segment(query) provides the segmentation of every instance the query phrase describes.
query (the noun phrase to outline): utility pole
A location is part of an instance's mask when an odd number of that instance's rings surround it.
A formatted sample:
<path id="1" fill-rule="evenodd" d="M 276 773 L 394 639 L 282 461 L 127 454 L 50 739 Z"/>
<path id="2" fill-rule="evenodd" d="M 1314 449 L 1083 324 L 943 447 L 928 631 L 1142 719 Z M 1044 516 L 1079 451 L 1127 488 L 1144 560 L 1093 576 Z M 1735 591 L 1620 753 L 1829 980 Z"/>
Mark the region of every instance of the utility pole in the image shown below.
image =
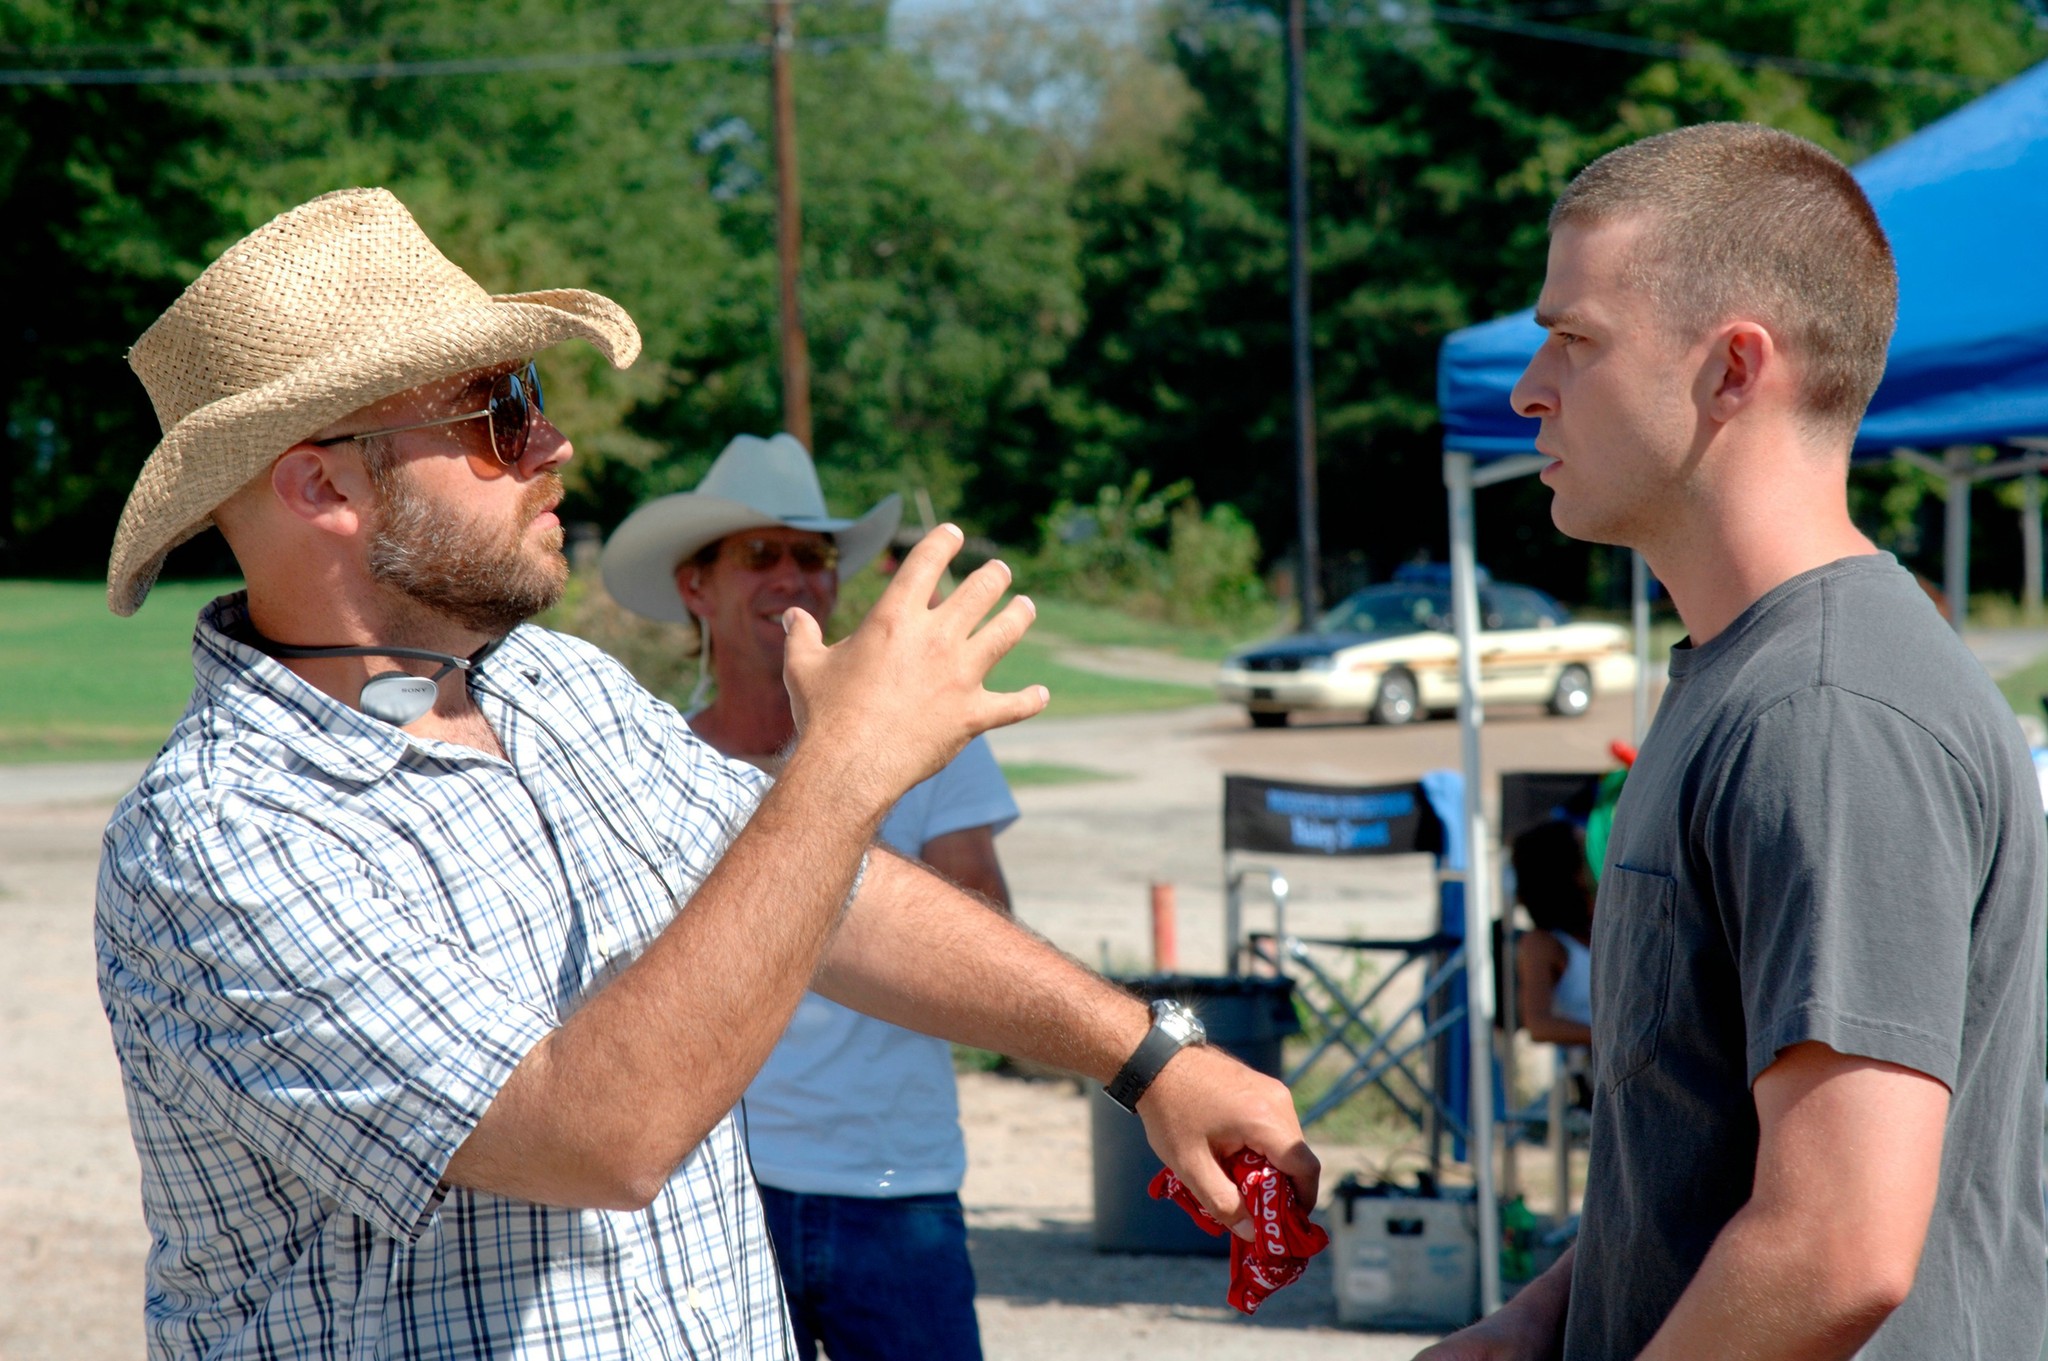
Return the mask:
<path id="1" fill-rule="evenodd" d="M 1300 552 L 1298 591 L 1301 629 L 1312 628 L 1321 611 L 1319 524 L 1310 331 L 1306 127 L 1304 76 L 1305 54 L 1304 0 L 1288 0 L 1286 50 L 1290 292 L 1293 353 L 1293 410 Z"/>
<path id="2" fill-rule="evenodd" d="M 813 453 L 807 341 L 803 325 L 798 288 L 801 236 L 793 81 L 790 65 L 794 26 L 789 0 L 768 0 L 771 29 L 771 75 L 773 102 L 773 142 L 777 189 L 777 246 L 780 288 L 779 310 L 784 429 Z"/>

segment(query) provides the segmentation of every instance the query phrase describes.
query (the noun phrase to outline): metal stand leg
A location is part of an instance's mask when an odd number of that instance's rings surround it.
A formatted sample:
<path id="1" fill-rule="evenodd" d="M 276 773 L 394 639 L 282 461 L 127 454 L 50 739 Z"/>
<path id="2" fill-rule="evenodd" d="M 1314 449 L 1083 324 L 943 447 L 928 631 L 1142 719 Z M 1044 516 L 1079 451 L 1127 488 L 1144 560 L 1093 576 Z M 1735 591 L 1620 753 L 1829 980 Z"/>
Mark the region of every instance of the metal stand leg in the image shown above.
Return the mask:
<path id="1" fill-rule="evenodd" d="M 1570 1138 L 1565 1124 L 1571 1075 L 1561 1050 L 1557 1055 L 1549 1102 L 1549 1135 L 1553 1154 L 1556 1191 L 1556 1217 L 1561 1222 L 1568 1216 L 1570 1199 Z"/>

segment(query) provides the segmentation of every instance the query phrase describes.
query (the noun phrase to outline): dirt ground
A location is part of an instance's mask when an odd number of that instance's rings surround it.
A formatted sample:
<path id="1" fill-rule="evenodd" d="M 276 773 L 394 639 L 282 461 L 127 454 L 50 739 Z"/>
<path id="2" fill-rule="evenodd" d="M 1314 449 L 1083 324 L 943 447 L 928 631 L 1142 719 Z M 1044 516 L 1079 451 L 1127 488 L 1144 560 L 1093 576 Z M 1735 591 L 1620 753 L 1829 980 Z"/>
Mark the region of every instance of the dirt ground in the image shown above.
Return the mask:
<path id="1" fill-rule="evenodd" d="M 0 1361 L 109 1361 L 141 1355 L 140 1280 L 147 1242 L 116 1068 L 94 991 L 90 922 L 99 830 L 135 765 L 0 770 Z M 1456 725 L 1441 720 L 1392 731 L 1338 723 L 1253 732 L 1234 711 L 1208 706 L 1163 714 L 1032 723 L 993 737 L 1001 759 L 1088 767 L 1114 779 L 1020 789 L 1023 818 L 999 843 L 1021 917 L 1082 960 L 1124 969 L 1150 967 L 1149 884 L 1176 885 L 1182 970 L 1209 971 L 1221 965 L 1220 775 L 1227 771 L 1356 782 L 1400 780 L 1459 763 Z M 1097 1255 L 1091 1250 L 1086 1102 L 1071 1084 L 971 1075 L 963 1079 L 963 1105 L 972 1166 L 965 1192 L 991 1361 L 1084 1355 L 1098 1361 L 1176 1354 L 1205 1358 L 1408 1358 L 1426 1339 L 1338 1330 L 1328 1273 L 1315 1271 L 1249 1321 L 1224 1307 L 1225 1267 L 1221 1260 Z M 1430 862 L 1398 858 L 1296 873 L 1295 929 L 1423 933 L 1432 921 Z M 1566 722 L 1507 710 L 1494 715 L 1487 742 L 1488 770 L 1602 768 L 1609 739 L 1624 735 L 1630 712 L 1626 697 L 1602 700 L 1587 719 Z M 1331 1149 L 1325 1186 L 1346 1171 L 1344 1149 Z"/>

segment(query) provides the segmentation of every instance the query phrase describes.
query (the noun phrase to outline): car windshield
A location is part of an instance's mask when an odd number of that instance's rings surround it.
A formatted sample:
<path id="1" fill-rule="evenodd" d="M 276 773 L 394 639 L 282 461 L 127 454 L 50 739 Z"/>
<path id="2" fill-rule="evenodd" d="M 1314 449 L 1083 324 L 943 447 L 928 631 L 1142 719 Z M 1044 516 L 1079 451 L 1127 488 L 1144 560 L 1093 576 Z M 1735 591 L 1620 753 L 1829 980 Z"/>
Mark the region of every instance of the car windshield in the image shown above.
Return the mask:
<path id="1" fill-rule="evenodd" d="M 1407 633 L 1444 628 L 1449 612 L 1448 596 L 1436 592 L 1396 586 L 1370 588 L 1353 594 L 1325 613 L 1318 622 L 1316 631 L 1322 633 Z"/>
<path id="2" fill-rule="evenodd" d="M 1569 622 L 1569 615 L 1559 603 L 1533 588 L 1509 585 L 1500 585 L 1482 593 L 1482 603 L 1486 616 L 1486 627 L 1490 629 L 1542 629 Z"/>

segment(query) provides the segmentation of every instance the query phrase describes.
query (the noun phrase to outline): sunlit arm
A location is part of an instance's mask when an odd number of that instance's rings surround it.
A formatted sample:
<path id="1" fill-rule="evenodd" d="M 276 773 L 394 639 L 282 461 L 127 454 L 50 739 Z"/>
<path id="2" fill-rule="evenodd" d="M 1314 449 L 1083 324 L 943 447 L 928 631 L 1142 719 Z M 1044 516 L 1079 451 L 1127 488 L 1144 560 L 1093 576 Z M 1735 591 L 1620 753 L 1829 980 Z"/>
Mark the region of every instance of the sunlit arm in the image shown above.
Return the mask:
<path id="1" fill-rule="evenodd" d="M 872 856 L 866 885 L 831 942 L 813 987 L 823 995 L 871 1015 L 961 1043 L 1054 1065 L 1106 1083 L 1133 1052 L 1151 1024 L 1145 1004 L 1076 963 L 984 902 L 970 897 L 912 862 L 878 851 Z M 1320 1166 L 1306 1145 L 1287 1088 L 1213 1048 L 1185 1049 L 1169 1062 L 1137 1105 L 1152 1146 L 1220 1220 L 1231 1225 L 1245 1218 L 1240 1196 L 1218 1159 L 1247 1146 L 1260 1151 L 1294 1179 L 1305 1201 L 1315 1202 Z"/>

